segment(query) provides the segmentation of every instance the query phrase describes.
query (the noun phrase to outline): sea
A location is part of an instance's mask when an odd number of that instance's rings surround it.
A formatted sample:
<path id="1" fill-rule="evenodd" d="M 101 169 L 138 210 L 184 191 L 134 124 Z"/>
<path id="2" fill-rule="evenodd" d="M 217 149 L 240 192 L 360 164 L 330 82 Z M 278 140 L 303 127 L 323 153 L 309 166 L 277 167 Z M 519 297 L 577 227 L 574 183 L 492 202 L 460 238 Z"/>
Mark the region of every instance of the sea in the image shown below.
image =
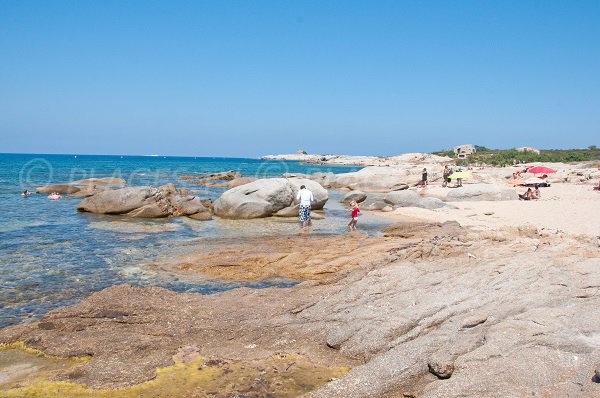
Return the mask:
<path id="1" fill-rule="evenodd" d="M 281 176 L 285 173 L 344 172 L 356 171 L 361 167 L 312 165 L 293 161 L 268 161 L 255 159 L 155 156 L 47 155 L 33 154 L 0 154 L 0 199 L 2 206 L 0 213 L 0 327 L 35 318 L 53 309 L 78 302 L 92 293 L 113 285 L 125 283 L 140 287 L 159 286 L 179 292 L 193 292 L 211 294 L 243 286 L 256 288 L 292 286 L 300 281 L 277 278 L 255 282 L 225 282 L 200 276 L 186 277 L 160 271 L 146 265 L 166 260 L 186 251 L 202 249 L 203 242 L 215 237 L 245 238 L 260 236 L 268 237 L 299 233 L 297 223 L 286 220 L 264 219 L 240 221 L 215 219 L 210 221 L 198 221 L 183 217 L 147 220 L 76 212 L 76 205 L 82 199 L 65 196 L 59 201 L 48 200 L 47 194 L 35 193 L 28 197 L 20 195 L 24 188 L 34 192 L 36 188 L 47 184 L 69 182 L 86 178 L 117 177 L 125 179 L 128 186 L 148 185 L 157 186 L 172 182 L 179 188 L 189 188 L 196 196 L 216 199 L 224 192 L 224 188 L 204 187 L 179 177 L 232 170 L 240 171 L 244 176 L 267 177 Z M 315 221 L 311 234 L 344 234 L 348 214 L 339 202 L 340 192 L 332 191 L 325 209 L 326 219 Z M 361 218 L 361 228 L 367 233 L 376 234 L 383 222 L 376 217 Z"/>

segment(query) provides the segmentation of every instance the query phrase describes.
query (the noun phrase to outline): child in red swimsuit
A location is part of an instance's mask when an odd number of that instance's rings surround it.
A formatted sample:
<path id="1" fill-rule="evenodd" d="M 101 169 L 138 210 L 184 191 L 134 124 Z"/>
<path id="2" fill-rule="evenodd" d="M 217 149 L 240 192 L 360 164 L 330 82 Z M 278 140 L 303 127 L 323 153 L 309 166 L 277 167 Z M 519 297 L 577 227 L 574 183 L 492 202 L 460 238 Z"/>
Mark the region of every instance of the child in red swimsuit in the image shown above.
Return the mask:
<path id="1" fill-rule="evenodd" d="M 358 219 L 358 215 L 360 211 L 360 210 L 356 201 L 352 201 L 351 204 L 352 207 L 350 211 L 351 211 L 351 219 L 349 223 L 348 222 L 348 227 L 349 231 L 356 230 L 356 226 Z"/>

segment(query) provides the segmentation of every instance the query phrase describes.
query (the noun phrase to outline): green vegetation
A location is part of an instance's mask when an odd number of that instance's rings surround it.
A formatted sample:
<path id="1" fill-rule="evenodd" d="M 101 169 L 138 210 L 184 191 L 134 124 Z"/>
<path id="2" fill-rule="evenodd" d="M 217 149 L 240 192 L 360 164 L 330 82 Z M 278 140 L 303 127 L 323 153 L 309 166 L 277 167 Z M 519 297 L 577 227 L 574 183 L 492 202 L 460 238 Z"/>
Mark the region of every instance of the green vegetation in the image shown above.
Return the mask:
<path id="1" fill-rule="evenodd" d="M 501 150 L 497 149 L 491 149 L 484 147 L 476 146 L 477 152 L 466 159 L 457 159 L 457 164 L 464 165 L 468 163 L 473 164 L 486 164 L 498 166 L 512 165 L 514 160 L 527 163 L 536 162 L 546 162 L 544 163 L 559 162 L 565 163 L 574 162 L 600 160 L 600 148 L 592 145 L 585 149 L 546 150 L 541 150 L 539 154 L 532 152 L 521 152 L 514 149 Z M 454 158 L 455 154 L 451 151 L 441 151 L 433 154 L 444 156 L 449 156 Z"/>

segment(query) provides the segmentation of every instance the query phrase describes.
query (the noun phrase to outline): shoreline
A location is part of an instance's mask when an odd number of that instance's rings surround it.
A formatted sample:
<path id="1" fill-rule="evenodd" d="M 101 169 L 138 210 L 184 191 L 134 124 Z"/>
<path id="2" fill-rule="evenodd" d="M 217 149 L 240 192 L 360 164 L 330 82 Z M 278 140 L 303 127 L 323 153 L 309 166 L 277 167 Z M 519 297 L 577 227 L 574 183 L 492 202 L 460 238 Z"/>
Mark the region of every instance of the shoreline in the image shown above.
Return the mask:
<path id="1" fill-rule="evenodd" d="M 244 287 L 213 294 L 181 293 L 158 287 L 139 288 L 119 283 L 95 293 L 76 304 L 53 310 L 37 320 L 0 328 L 0 369 L 5 367 L 2 357 L 19 358 L 7 382 L 0 379 L 0 397 L 24 396 L 63 387 L 67 398 L 84 388 L 86 396 L 126 396 L 151 385 L 155 393 L 221 397 L 242 394 L 333 398 L 417 396 L 422 397 L 482 395 L 491 390 L 505 395 L 594 394 L 598 386 L 590 380 L 597 367 L 600 320 L 585 316 L 600 305 L 598 231 L 600 208 L 598 193 L 591 190 L 590 176 L 579 176 L 578 167 L 566 167 L 538 201 L 512 201 L 523 188 L 508 188 L 506 175 L 511 169 L 476 169 L 464 188 L 441 188 L 439 170 L 430 171 L 431 186 L 418 189 L 411 187 L 419 177 L 422 164 L 407 163 L 405 170 L 398 166 L 366 169 L 337 176 L 314 176 L 318 183 L 330 190 L 329 211 L 341 211 L 341 194 L 359 185 L 367 191 L 365 195 L 364 216 L 387 221 L 375 223 L 380 233 L 370 235 L 360 231 L 346 234 L 310 234 L 278 235 L 266 228 L 261 236 L 241 238 L 205 237 L 197 247 L 188 241 L 184 252 L 141 265 L 149 271 L 174 275 L 173 279 L 192 277 L 228 282 L 254 282 L 276 277 L 296 281 L 288 287 L 250 288 Z M 38 372 L 32 358 L 7 351 L 23 345 L 54 358 L 82 357 L 91 359 Z M 230 228 L 249 228 L 262 222 L 218 219 L 214 222 L 226 224 Z M 545 369 L 538 374 L 523 373 L 523 363 Z M 209 375 L 220 375 L 224 384 L 208 382 Z M 268 180 L 285 188 L 289 180 Z M 175 387 L 168 380 L 192 380 Z M 275 219 L 268 222 L 287 223 L 294 220 Z"/>
<path id="2" fill-rule="evenodd" d="M 198 358 L 211 358 L 229 369 L 256 361 L 257 370 L 265 366 L 259 364 L 276 353 L 320 366 L 349 367 L 349 372 L 303 393 L 310 397 L 379 397 L 409 393 L 425 397 L 450 385 L 458 393 L 473 390 L 477 384 L 468 381 L 483 369 L 460 364 L 482 349 L 518 344 L 524 356 L 519 361 L 534 361 L 541 354 L 524 342 L 499 339 L 519 316 L 519 303 L 524 300 L 531 306 L 524 316 L 536 318 L 536 323 L 520 325 L 531 338 L 543 344 L 545 333 L 535 337 L 536 324 L 542 323 L 571 341 L 574 336 L 563 329 L 552 307 L 567 315 L 600 305 L 600 297 L 592 294 L 594 283 L 576 272 L 592 269 L 600 259 L 593 239 L 525 227 L 481 229 L 476 225 L 461 227 L 457 222 L 416 222 L 398 224 L 385 229 L 385 237 L 373 237 L 375 246 L 360 245 L 370 261 L 358 261 L 350 267 L 289 288 L 237 289 L 209 296 L 173 292 L 160 288 L 135 288 L 121 284 L 102 290 L 78 304 L 53 311 L 36 322 L 14 325 L 0 330 L 0 343 L 23 342 L 47 354 L 61 357 L 91 355 L 91 359 L 53 377 L 98 388 L 139 388 L 139 383 L 154 379 L 154 369 L 179 363 L 175 359 L 187 355 L 192 364 Z M 307 268 L 318 271 L 322 265 L 316 260 L 336 261 L 298 235 L 297 244 L 310 247 L 304 260 Z M 476 296 L 469 298 L 475 287 L 490 278 L 502 288 L 481 302 Z M 593 352 L 581 351 L 589 342 L 579 340 L 579 364 L 577 368 L 593 372 Z M 526 287 L 529 279 L 543 270 L 552 272 L 535 284 L 547 295 L 542 296 Z M 272 246 L 266 246 L 263 257 L 275 273 L 281 270 L 271 257 L 280 245 L 275 240 Z M 516 362 L 496 358 L 493 350 L 486 354 L 493 370 L 500 366 L 510 369 Z M 570 293 L 553 284 L 558 280 L 576 281 L 577 291 Z M 343 238 L 326 243 L 332 252 L 347 249 Z M 520 291 L 513 299 L 499 305 L 493 295 L 507 299 L 506 289 Z M 502 391 L 507 380 L 502 377 L 489 382 Z M 445 381 L 443 369 L 453 369 L 452 383 Z M 524 381 L 518 390 L 523 392 L 535 385 Z M 485 334 L 489 342 L 482 346 L 474 342 Z M 584 330 L 600 330 L 600 323 L 595 321 Z M 535 262 L 531 262 L 526 254 L 530 250 L 536 250 Z M 451 352 L 444 348 L 443 341 L 454 341 Z M 554 382 L 552 388 L 567 392 L 568 388 Z M 555 360 L 549 369 L 564 369 Z M 584 383 L 587 392 L 597 387 Z M 278 389 L 266 381 L 267 389 Z M 405 215 L 390 214 L 395 220 Z M 193 391 L 202 385 L 200 378 Z M 253 382 L 250 388 L 261 390 Z M 396 373 L 397 366 L 405 371 Z"/>

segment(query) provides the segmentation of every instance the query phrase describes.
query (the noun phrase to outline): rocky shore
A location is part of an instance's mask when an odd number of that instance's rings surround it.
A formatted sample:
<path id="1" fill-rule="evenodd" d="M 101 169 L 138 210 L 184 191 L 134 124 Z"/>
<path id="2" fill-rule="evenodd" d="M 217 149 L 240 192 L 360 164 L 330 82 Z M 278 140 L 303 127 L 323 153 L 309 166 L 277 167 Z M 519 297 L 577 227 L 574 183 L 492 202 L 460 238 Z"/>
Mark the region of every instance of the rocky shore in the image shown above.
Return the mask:
<path id="1" fill-rule="evenodd" d="M 285 269 L 305 269 L 293 276 L 314 279 L 288 289 L 239 289 L 215 295 L 181 294 L 158 288 L 140 289 L 125 285 L 105 289 L 76 305 L 53 311 L 36 322 L 11 326 L 0 331 L 0 343 L 22 342 L 49 355 L 68 357 L 92 356 L 90 360 L 54 374 L 53 378 L 96 388 L 125 388 L 157 378 L 156 369 L 177 364 L 182 355 L 248 365 L 278 355 L 294 357 L 323 369 L 352 368 L 303 392 L 312 397 L 397 397 L 528 396 L 597 396 L 600 386 L 592 381 L 599 357 L 600 319 L 592 315 L 600 303 L 599 254 L 596 240 L 529 228 L 506 228 L 482 231 L 450 222 L 443 224 L 401 224 L 387 229 L 384 237 L 367 239 L 359 236 L 325 240 L 329 251 L 323 251 L 320 239 L 300 237 L 293 247 L 305 248 L 296 260 L 280 260 L 295 253 L 274 240 L 260 250 L 260 241 L 248 242 L 248 249 L 240 248 L 240 273 L 217 272 L 214 268 L 228 268 L 233 254 L 217 245 L 210 254 L 197 253 L 199 267 L 164 265 L 180 272 L 205 272 L 210 275 L 236 278 L 257 267 L 264 270 L 258 276 L 285 274 Z M 248 387 L 238 380 L 210 396 L 231 396 Z M 209 396 L 200 383 L 178 392 L 187 396 Z M 336 271 L 335 252 L 344 253 L 353 245 L 347 257 L 358 257 L 358 261 L 348 263 L 342 258 Z M 244 396 L 262 396 L 256 386 Z M 336 272 L 321 273 L 331 266 Z"/>
<path id="2" fill-rule="evenodd" d="M 596 236 L 600 206 L 591 185 L 598 174 L 592 165 L 564 165 L 552 178 L 552 187 L 544 189 L 542 199 L 529 202 L 516 201 L 519 188 L 511 187 L 511 168 L 475 169 L 463 188 L 440 188 L 442 159 L 429 164 L 431 187 L 414 188 L 424 164 L 422 158 L 410 164 L 370 166 L 355 173 L 300 175 L 250 181 L 228 190 L 213 204 L 180 191 L 172 184 L 159 187 L 122 187 L 115 181 L 64 184 L 65 192 L 94 191 L 79 203 L 77 210 L 136 217 L 249 218 L 296 215 L 295 195 L 300 185 L 307 185 L 315 194 L 315 208 L 323 208 L 329 200 L 329 188 L 345 192 L 340 201 L 359 200 L 364 211 L 375 210 L 396 223 L 375 234 L 268 236 L 236 240 L 219 237 L 204 238 L 200 249 L 144 266 L 156 272 L 233 281 L 256 281 L 281 277 L 299 282 L 294 287 L 259 289 L 242 288 L 212 295 L 173 292 L 165 289 L 117 285 L 98 292 L 77 304 L 52 311 L 39 320 L 1 328 L 0 332 L 0 375 L 0 397 L 43 396 L 51 390 L 64 397 L 188 396 L 193 397 L 441 397 L 554 396 L 593 397 L 600 396 L 600 318 L 593 315 L 600 304 L 600 242 Z M 227 171 L 195 180 L 225 184 L 246 177 Z M 50 366 L 39 361 L 69 361 Z M 38 360 L 29 359 L 24 353 L 31 352 Z"/>

